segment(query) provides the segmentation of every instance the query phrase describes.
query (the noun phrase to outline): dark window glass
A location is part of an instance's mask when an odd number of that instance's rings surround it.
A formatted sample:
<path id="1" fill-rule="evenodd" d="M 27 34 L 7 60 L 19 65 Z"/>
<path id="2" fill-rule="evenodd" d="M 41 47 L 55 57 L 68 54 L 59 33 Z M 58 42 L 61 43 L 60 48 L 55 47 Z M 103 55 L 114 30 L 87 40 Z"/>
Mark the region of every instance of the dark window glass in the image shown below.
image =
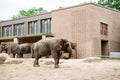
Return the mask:
<path id="1" fill-rule="evenodd" d="M 15 24 L 14 27 L 14 34 L 15 36 L 19 36 L 24 35 L 24 24 L 23 23 L 21 24 Z"/>
<path id="2" fill-rule="evenodd" d="M 101 35 L 106 35 L 107 37 L 108 33 L 108 24 L 102 23 L 100 25 L 100 31 Z"/>
<path id="3" fill-rule="evenodd" d="M 3 29 L 3 37 L 10 37 L 12 34 L 12 26 L 4 26 Z"/>
<path id="4" fill-rule="evenodd" d="M 40 32 L 45 33 L 51 33 L 51 19 L 50 18 L 48 19 L 42 19 L 41 21 L 41 25 L 42 31 Z"/>
<path id="5" fill-rule="evenodd" d="M 28 24 L 29 32 L 28 30 L 29 34 L 37 34 L 38 32 L 38 26 L 37 21 L 31 21 L 33 22 L 29 22 Z"/>

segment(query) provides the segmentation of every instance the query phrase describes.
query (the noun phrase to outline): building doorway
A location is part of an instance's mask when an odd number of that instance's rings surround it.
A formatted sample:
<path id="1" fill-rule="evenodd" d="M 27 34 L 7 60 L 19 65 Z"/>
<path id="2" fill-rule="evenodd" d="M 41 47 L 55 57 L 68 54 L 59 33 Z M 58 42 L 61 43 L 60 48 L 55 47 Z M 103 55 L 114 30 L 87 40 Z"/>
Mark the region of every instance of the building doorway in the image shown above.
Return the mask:
<path id="1" fill-rule="evenodd" d="M 108 40 L 101 40 L 101 56 L 104 57 L 108 57 L 109 55 L 109 49 L 108 44 Z"/>

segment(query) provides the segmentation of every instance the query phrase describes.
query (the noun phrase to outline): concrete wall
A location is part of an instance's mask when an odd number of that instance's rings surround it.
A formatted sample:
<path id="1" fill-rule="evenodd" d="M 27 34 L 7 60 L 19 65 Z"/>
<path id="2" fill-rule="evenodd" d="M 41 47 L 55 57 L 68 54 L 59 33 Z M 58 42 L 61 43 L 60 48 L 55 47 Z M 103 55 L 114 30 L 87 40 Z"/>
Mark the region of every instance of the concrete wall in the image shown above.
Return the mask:
<path id="1" fill-rule="evenodd" d="M 116 52 L 120 51 L 120 21 L 119 23 L 120 19 L 120 12 L 104 8 L 94 5 L 90 4 L 88 6 L 88 13 L 89 11 L 88 15 L 90 24 L 89 27 L 93 27 L 91 29 L 91 34 L 93 46 L 92 49 L 93 47 L 92 51 L 93 49 L 92 55 L 95 56 L 101 55 L 101 40 L 108 40 L 108 48 L 109 52 L 113 52 L 116 51 Z M 101 35 L 100 32 L 100 22 L 102 22 L 108 24 L 108 36 Z M 92 14 L 89 14 L 90 13 Z"/>

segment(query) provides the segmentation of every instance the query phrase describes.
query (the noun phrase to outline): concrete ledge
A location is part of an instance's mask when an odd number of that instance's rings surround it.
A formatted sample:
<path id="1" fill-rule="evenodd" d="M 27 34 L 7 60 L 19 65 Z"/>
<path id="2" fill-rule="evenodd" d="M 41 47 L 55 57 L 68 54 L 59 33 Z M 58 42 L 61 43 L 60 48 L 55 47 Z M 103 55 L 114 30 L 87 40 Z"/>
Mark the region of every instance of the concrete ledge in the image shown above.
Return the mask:
<path id="1" fill-rule="evenodd" d="M 110 52 L 109 58 L 120 58 L 120 52 Z"/>

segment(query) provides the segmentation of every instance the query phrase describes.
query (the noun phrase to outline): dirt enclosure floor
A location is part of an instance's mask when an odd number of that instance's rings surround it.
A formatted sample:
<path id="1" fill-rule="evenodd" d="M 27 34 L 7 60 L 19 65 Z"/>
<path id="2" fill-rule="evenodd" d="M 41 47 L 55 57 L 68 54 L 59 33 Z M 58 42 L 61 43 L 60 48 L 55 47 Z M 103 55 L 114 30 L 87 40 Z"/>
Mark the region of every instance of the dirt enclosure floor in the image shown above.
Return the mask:
<path id="1" fill-rule="evenodd" d="M 54 67 L 54 63 L 53 59 L 44 59 L 44 58 L 39 60 L 40 64 L 40 67 L 33 67 L 33 63 L 34 59 L 28 58 L 26 59 L 18 59 L 23 61 L 23 63 L 17 64 L 0 64 L 0 80 L 120 80 L 120 60 L 104 60 L 96 62 L 82 62 L 81 59 L 73 59 L 65 60 L 61 59 L 60 62 L 60 68 L 55 69 Z"/>

